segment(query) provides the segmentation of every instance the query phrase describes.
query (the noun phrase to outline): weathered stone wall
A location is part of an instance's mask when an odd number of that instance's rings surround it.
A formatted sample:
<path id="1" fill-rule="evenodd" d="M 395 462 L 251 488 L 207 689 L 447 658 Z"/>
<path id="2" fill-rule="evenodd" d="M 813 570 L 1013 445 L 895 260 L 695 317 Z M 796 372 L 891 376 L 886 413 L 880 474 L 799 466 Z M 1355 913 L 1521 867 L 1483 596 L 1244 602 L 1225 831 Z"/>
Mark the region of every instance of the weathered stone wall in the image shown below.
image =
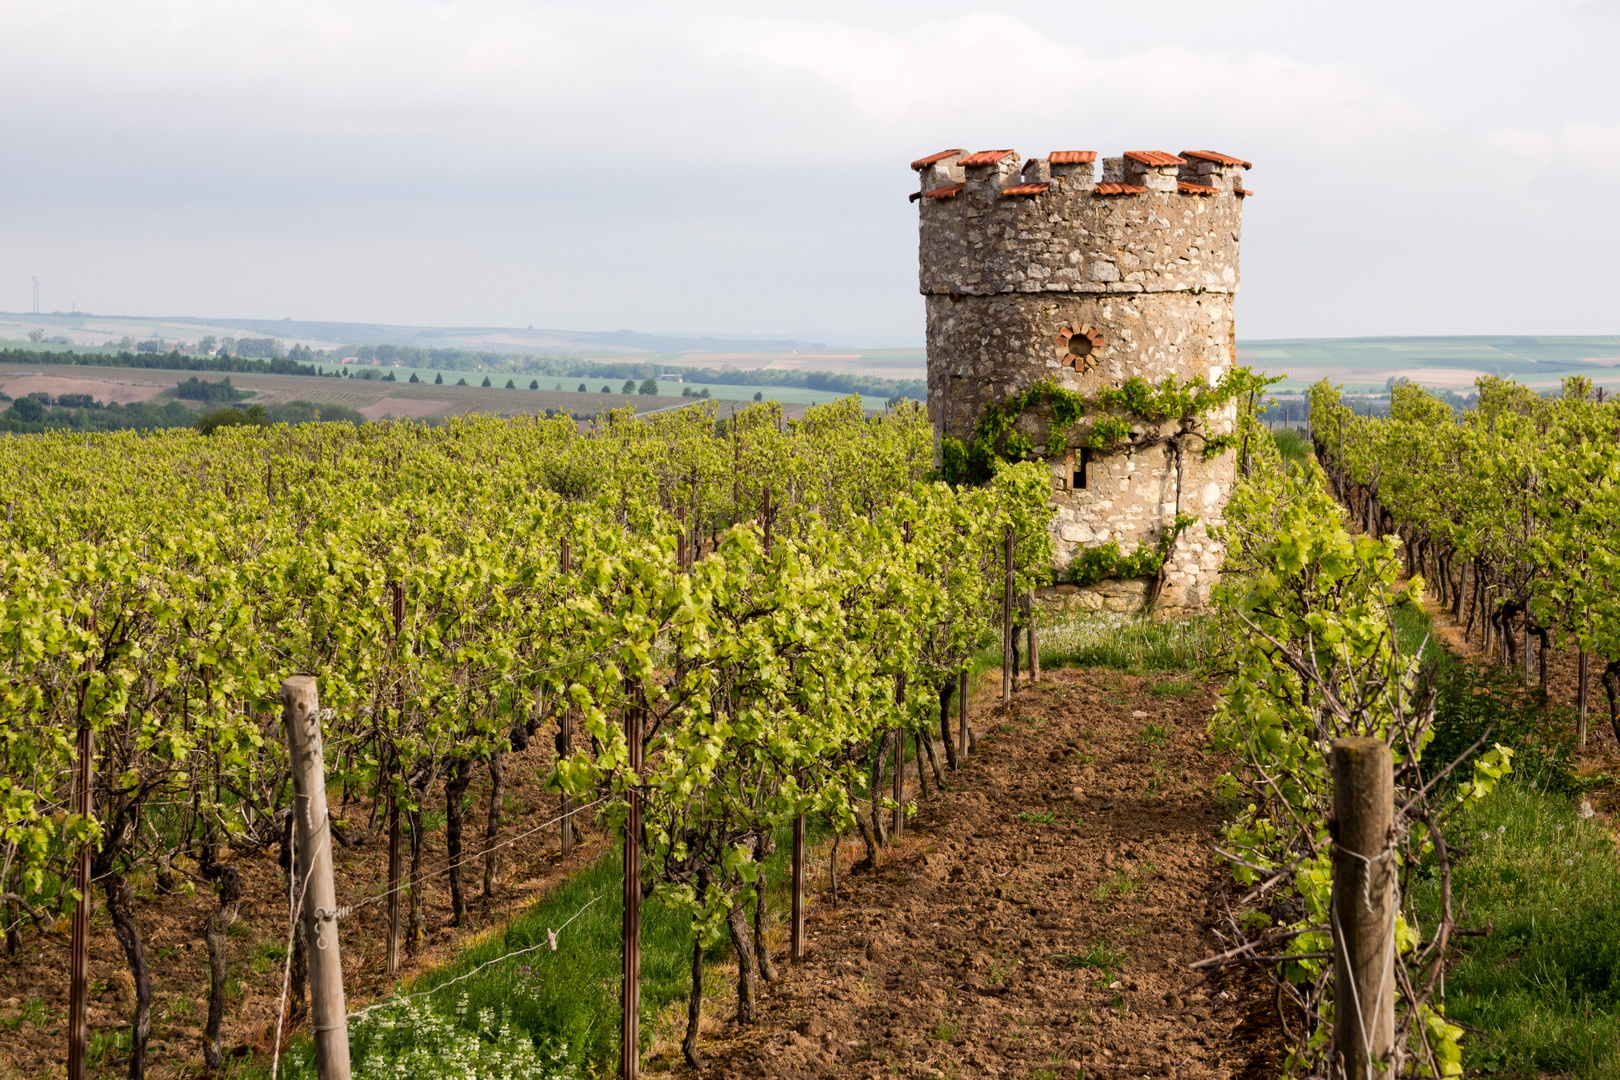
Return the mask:
<path id="1" fill-rule="evenodd" d="M 1237 285 L 1243 162 L 1217 154 L 1145 154 L 1105 160 L 1103 182 L 1095 182 L 1093 155 L 1070 151 L 1023 163 L 1010 151 L 967 155 L 955 150 L 915 164 L 921 176 L 921 289 L 926 298 L 929 410 L 942 434 L 968 440 L 984 408 L 1047 378 L 1086 396 L 1132 377 L 1218 380 L 1236 360 L 1233 300 Z M 1163 444 L 1132 453 L 1094 454 L 1080 449 L 1091 428 L 1089 417 L 1072 432 L 1063 459 L 1051 459 L 1058 513 L 1054 527 L 1060 570 L 1084 547 L 1117 541 L 1126 553 L 1143 543 L 1154 544 L 1179 511 L 1197 515 L 1201 523 L 1183 534 L 1168 559 L 1155 610 L 1171 612 L 1203 607 L 1223 554 L 1201 526 L 1219 521 L 1235 475 L 1231 451 L 1206 462 L 1199 438 L 1184 438 L 1180 460 Z M 1104 582 L 1087 590 L 1100 607 L 1140 606 L 1144 583 Z M 1083 327 L 1101 334 L 1102 344 L 1080 365 L 1065 364 L 1067 346 L 1055 340 L 1061 330 Z M 1230 406 L 1201 425 L 1211 435 L 1229 432 L 1236 412 Z M 1032 412 L 1019 423 L 1041 445 L 1047 436 L 1044 417 Z M 1136 422 L 1132 436 L 1170 434 L 1179 425 Z"/>

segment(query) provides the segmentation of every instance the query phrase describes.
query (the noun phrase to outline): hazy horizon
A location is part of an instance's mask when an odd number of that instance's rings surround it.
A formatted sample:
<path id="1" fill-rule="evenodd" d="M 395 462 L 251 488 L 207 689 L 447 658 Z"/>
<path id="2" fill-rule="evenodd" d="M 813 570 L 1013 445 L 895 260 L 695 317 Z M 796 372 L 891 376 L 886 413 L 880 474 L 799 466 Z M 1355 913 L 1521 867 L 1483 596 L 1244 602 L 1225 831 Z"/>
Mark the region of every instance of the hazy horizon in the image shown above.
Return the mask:
<path id="1" fill-rule="evenodd" d="M 911 159 L 948 146 L 1015 148 L 1027 157 L 1058 149 L 1217 149 L 1250 159 L 1238 325 L 1242 338 L 1605 333 L 1620 274 L 1608 253 L 1620 239 L 1620 208 L 1607 198 L 1620 165 L 1620 108 L 1604 76 L 1620 32 L 1620 3 L 1366 5 L 1352 12 L 1279 2 L 1134 6 L 1048 2 L 851 4 L 709 3 L 688 6 L 471 1 L 465 3 L 165 3 L 0 6 L 0 27 L 16 47 L 0 78 L 12 106 L 0 120 L 0 308 L 28 312 L 37 274 L 43 311 L 266 311 L 269 318 L 471 327 L 725 327 L 644 334 L 920 340 Z"/>

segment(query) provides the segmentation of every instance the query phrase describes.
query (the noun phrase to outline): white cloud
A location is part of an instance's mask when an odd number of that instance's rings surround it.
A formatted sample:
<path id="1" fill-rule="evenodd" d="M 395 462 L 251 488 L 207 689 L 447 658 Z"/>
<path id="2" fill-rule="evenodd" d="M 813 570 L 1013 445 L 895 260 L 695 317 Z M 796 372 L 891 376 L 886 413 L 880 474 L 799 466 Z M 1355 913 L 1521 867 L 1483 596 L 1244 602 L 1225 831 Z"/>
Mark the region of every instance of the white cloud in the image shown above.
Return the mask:
<path id="1" fill-rule="evenodd" d="M 970 120 L 1016 114 L 1022 119 L 1062 120 L 1069 127 L 1079 117 L 1114 126 L 1125 109 L 1145 126 L 1162 127 L 1167 119 L 1185 127 L 1213 123 L 1252 130 L 1285 128 L 1319 143 L 1355 143 L 1421 128 L 1427 122 L 1421 110 L 1377 85 L 1366 72 L 1342 63 L 1307 63 L 1266 52 L 1237 56 L 1166 45 L 1140 51 L 1098 52 L 1093 45 L 1062 41 L 1006 13 L 977 13 L 896 32 L 829 22 L 755 19 L 714 26 L 718 54 L 747 56 L 761 65 L 812 72 L 870 123 L 887 127 L 921 116 Z"/>

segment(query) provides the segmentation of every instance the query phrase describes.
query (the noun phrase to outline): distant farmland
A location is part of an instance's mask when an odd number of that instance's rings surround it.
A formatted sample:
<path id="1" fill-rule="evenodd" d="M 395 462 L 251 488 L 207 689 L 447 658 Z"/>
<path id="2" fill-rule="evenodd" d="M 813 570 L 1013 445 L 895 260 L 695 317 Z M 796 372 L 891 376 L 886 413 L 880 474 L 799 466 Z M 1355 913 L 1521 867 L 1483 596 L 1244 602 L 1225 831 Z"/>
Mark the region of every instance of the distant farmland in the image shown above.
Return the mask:
<path id="1" fill-rule="evenodd" d="M 1269 373 L 1289 376 L 1277 389 L 1298 390 L 1324 378 L 1349 390 L 1382 390 L 1389 378 L 1405 378 L 1431 388 L 1467 391 L 1481 375 L 1501 375 L 1541 391 L 1555 389 L 1566 375 L 1581 374 L 1612 390 L 1620 388 L 1620 336 L 1460 336 L 1456 337 L 1413 337 L 1259 340 L 1238 342 L 1238 362 Z"/>
<path id="2" fill-rule="evenodd" d="M 281 404 L 298 400 L 353 409 L 370 419 L 395 418 L 432 419 L 470 413 L 506 415 L 545 413 L 552 409 L 586 416 L 632 404 L 640 414 L 693 405 L 693 399 L 679 396 L 680 383 L 661 383 L 659 395 L 516 389 L 443 384 L 230 372 L 233 387 L 254 394 L 238 404 Z M 14 398 L 41 391 L 52 395 L 87 394 L 101 402 L 165 401 L 175 397 L 175 385 L 194 375 L 211 383 L 227 377 L 224 373 L 166 371 L 162 369 L 0 364 L 0 390 Z M 812 401 L 831 400 L 839 395 L 783 388 L 780 397 L 809 398 L 782 402 L 790 417 L 800 416 Z M 751 401 L 754 390 L 763 389 L 769 399 L 780 396 L 773 388 L 733 387 L 734 398 L 711 393 L 724 410 Z M 396 370 L 396 379 L 408 379 L 408 373 Z M 562 380 L 577 386 L 581 379 Z"/>

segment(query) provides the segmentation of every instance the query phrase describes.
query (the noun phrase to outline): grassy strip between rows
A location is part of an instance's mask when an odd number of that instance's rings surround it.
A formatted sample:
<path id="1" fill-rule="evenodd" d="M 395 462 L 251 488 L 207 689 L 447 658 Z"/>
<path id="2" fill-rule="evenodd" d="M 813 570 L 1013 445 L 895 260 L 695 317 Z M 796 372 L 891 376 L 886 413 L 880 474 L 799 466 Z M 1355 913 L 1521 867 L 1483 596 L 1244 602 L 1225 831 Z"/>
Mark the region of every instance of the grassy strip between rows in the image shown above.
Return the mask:
<path id="1" fill-rule="evenodd" d="M 573 875 L 501 930 L 405 987 L 406 994 L 427 994 L 402 1005 L 387 1005 L 350 1024 L 351 1057 L 356 1080 L 387 1077 L 446 1078 L 511 1076 L 516 1080 L 590 1075 L 590 1066 L 617 1056 L 622 908 L 620 857 L 615 850 Z M 689 979 L 690 915 L 651 898 L 642 905 L 642 1005 L 645 1024 L 669 1001 L 685 998 Z M 287 1077 L 314 1078 L 310 1043 L 300 1039 L 284 1063 Z M 452 983 L 485 963 L 520 950 L 530 950 Z M 555 952 L 547 945 L 550 930 L 559 930 Z"/>
<path id="2" fill-rule="evenodd" d="M 1446 974 L 1447 1017 L 1470 1028 L 1464 1043 L 1467 1074 L 1533 1079 L 1547 1075 L 1592 1080 L 1620 1075 L 1620 922 L 1613 915 L 1620 898 L 1620 858 L 1612 832 L 1599 818 L 1584 818 L 1574 766 L 1573 716 L 1565 709 L 1549 708 L 1502 669 L 1465 662 L 1439 649 L 1436 737 L 1424 754 L 1426 767 L 1437 771 L 1483 736 L 1515 747 L 1515 775 L 1484 800 L 1463 810 L 1450 822 L 1454 900 L 1466 926 L 1488 928 L 1488 936 L 1463 939 L 1461 957 Z M 1419 918 L 1431 927 L 1438 916 L 1439 890 L 1433 861 L 1419 868 L 1412 885 Z M 1409 607 L 1396 614 L 1404 650 L 1414 650 L 1431 627 L 1426 614 Z"/>
<path id="3" fill-rule="evenodd" d="M 563 882 L 503 928 L 402 989 L 410 1001 L 387 1005 L 350 1024 L 351 1056 L 355 1080 L 387 1078 L 540 1080 L 595 1076 L 618 1056 L 622 914 L 621 858 L 616 848 Z M 652 897 L 642 905 L 641 1004 L 643 1038 L 656 1037 L 666 1005 L 687 1000 L 690 985 L 691 921 L 689 913 Z M 786 829 L 766 863 L 773 917 L 786 906 L 791 834 Z M 295 1080 L 314 1080 L 311 1043 L 301 1038 L 283 1061 L 283 1074 Z M 732 959 L 730 944 L 723 939 L 705 953 L 711 965 Z M 810 821 L 807 833 L 811 843 L 830 835 L 825 821 Z M 549 946 L 548 931 L 558 931 L 555 952 Z"/>

